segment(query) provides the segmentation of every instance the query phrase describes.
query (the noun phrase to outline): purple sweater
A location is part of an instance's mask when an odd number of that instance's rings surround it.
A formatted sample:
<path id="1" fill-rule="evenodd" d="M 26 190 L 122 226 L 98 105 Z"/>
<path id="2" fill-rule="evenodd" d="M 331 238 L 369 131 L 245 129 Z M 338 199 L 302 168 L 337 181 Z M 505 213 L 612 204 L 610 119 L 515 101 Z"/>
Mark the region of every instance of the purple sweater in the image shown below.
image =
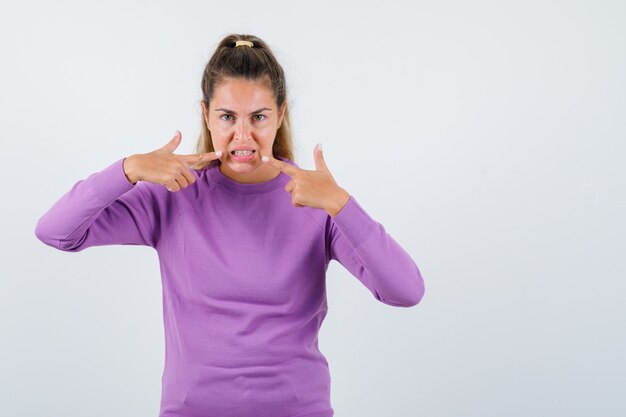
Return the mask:
<path id="1" fill-rule="evenodd" d="M 122 158 L 106 168 L 79 181 L 40 218 L 35 229 L 35 236 L 44 243 L 62 251 L 77 252 L 92 246 L 120 244 L 149 246 L 157 250 L 162 278 L 165 355 L 159 417 L 332 417 L 329 365 L 318 347 L 318 332 L 327 312 L 326 271 L 331 260 L 337 260 L 381 302 L 392 306 L 407 307 L 416 305 L 424 295 L 424 283 L 417 265 L 381 225 L 370 217 L 352 195 L 344 208 L 333 218 L 322 209 L 292 206 L 291 195 L 283 189 L 290 177 L 284 173 L 267 182 L 252 184 L 239 183 L 225 176 L 216 164 L 193 172 L 197 182 L 177 192 L 170 192 L 162 185 L 141 181 L 134 185 L 125 176 Z M 297 167 L 292 160 L 280 158 Z"/>

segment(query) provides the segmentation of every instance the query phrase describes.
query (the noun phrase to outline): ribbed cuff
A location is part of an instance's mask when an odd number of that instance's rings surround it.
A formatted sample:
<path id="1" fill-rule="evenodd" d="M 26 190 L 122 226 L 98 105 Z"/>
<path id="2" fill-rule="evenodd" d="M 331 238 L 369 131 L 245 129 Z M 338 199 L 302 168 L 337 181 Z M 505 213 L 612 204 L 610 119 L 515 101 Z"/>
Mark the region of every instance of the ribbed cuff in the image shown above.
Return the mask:
<path id="1" fill-rule="evenodd" d="M 98 173 L 94 174 L 95 178 L 94 179 L 95 185 L 92 189 L 97 190 L 97 195 L 95 197 L 100 201 L 106 204 L 114 200 L 123 194 L 136 186 L 129 181 L 124 171 L 123 165 L 125 157 L 118 160 Z"/>
<path id="2" fill-rule="evenodd" d="M 361 206 L 353 196 L 350 196 L 349 200 L 342 209 L 332 220 L 338 227 L 342 234 L 354 249 L 367 240 L 378 224 Z"/>

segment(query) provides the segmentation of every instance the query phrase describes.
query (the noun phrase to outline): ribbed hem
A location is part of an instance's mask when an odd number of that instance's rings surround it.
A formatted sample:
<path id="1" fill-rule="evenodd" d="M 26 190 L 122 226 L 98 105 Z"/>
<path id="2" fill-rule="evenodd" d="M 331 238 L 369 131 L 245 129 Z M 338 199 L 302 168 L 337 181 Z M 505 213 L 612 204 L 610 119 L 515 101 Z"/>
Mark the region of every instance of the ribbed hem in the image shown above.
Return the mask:
<path id="1" fill-rule="evenodd" d="M 334 410 L 332 408 L 320 411 L 311 413 L 299 414 L 295 416 L 290 416 L 293 417 L 333 417 L 334 415 Z"/>

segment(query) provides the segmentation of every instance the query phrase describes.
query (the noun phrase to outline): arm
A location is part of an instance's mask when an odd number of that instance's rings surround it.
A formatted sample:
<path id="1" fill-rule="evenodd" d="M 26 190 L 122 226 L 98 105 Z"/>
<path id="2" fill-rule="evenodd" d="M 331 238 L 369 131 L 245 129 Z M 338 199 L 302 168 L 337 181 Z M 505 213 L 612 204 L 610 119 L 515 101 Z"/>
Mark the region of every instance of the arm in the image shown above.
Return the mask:
<path id="1" fill-rule="evenodd" d="M 156 227 L 158 220 L 153 195 L 145 187 L 146 183 L 131 184 L 124 170 L 124 162 L 126 158 L 122 158 L 101 171 L 92 174 L 85 179 L 79 181 L 66 193 L 38 220 L 35 230 L 36 237 L 45 244 L 63 251 L 77 252 L 89 247 L 115 244 L 156 246 Z"/>
<path id="2" fill-rule="evenodd" d="M 341 210 L 334 216 L 330 217 L 329 244 L 330 258 L 338 261 L 370 290 L 377 300 L 392 306 L 407 307 L 414 306 L 420 302 L 424 294 L 424 282 L 418 267 L 406 251 L 387 233 L 382 225 L 371 218 L 357 202 L 354 197 L 350 196 L 349 200 Z"/>

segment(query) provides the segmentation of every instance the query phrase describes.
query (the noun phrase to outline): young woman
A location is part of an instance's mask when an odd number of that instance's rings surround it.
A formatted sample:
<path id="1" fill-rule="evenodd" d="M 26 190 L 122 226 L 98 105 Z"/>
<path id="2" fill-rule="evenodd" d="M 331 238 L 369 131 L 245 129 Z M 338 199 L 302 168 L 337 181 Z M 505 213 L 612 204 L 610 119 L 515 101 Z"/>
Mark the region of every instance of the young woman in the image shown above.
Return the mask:
<path id="1" fill-rule="evenodd" d="M 208 62 L 202 80 L 202 133 L 194 155 L 174 155 L 181 140 L 179 132 L 164 146 L 152 152 L 123 157 L 106 168 L 79 181 L 39 219 L 34 233 L 44 243 L 62 251 L 77 252 L 92 246 L 122 244 L 151 246 L 158 254 L 162 276 L 165 340 L 165 360 L 160 417 L 202 416 L 207 417 L 333 417 L 330 399 L 330 379 L 328 363 L 318 347 L 318 332 L 327 312 L 325 273 L 331 260 L 337 260 L 369 289 L 377 300 L 392 306 L 409 307 L 418 304 L 424 293 L 424 283 L 417 265 L 381 225 L 370 217 L 353 196 L 337 184 L 326 164 L 320 146 L 314 150 L 315 170 L 303 170 L 294 162 L 285 76 L 268 45 L 256 36 L 231 34 L 223 39 Z"/>

